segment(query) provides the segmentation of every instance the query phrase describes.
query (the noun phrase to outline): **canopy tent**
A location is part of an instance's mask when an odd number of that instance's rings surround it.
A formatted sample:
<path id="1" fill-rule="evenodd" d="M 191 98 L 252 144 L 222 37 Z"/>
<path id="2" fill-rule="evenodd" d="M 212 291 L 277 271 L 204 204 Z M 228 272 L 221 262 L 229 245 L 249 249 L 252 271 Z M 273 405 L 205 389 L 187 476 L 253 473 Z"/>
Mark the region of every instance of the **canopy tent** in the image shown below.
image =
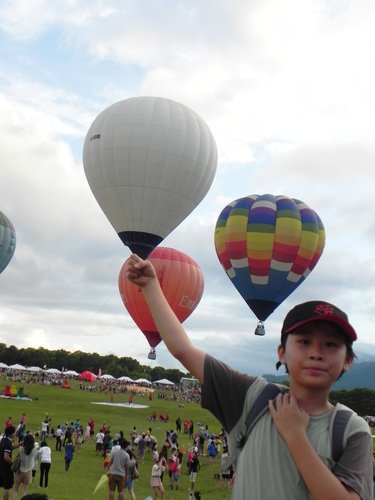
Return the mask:
<path id="1" fill-rule="evenodd" d="M 50 368 L 45 370 L 44 369 L 45 373 L 52 374 L 59 374 L 62 372 L 59 370 L 54 368 Z"/>
<path id="2" fill-rule="evenodd" d="M 116 378 L 109 374 L 104 374 L 100 376 L 99 379 L 114 379 Z"/>
<path id="3" fill-rule="evenodd" d="M 4 363 L 0 362 L 0 368 L 8 368 L 8 365 Z"/>
<path id="4" fill-rule="evenodd" d="M 8 367 L 9 369 L 18 370 L 26 370 L 26 369 L 23 365 L 17 364 L 13 364 Z"/>
<path id="5" fill-rule="evenodd" d="M 39 372 L 42 371 L 42 368 L 41 368 L 37 366 L 33 366 L 25 368 L 29 371 L 35 372 Z"/>
<path id="6" fill-rule="evenodd" d="M 68 370 L 64 372 L 64 375 L 71 376 L 78 376 L 79 374 L 79 373 L 73 370 Z"/>
<path id="7" fill-rule="evenodd" d="M 151 382 L 148 380 L 144 378 L 140 378 L 136 380 L 135 379 L 134 383 L 144 384 L 151 385 Z"/>
<path id="8" fill-rule="evenodd" d="M 93 373 L 89 371 L 84 371 L 79 375 L 79 379 L 82 380 L 90 381 L 91 382 L 96 380 L 97 376 Z"/>
<path id="9" fill-rule="evenodd" d="M 175 384 L 171 381 L 167 379 L 164 378 L 153 382 L 153 384 L 156 384 L 166 386 L 174 386 Z"/>
<path id="10" fill-rule="evenodd" d="M 134 382 L 134 380 L 127 376 L 122 376 L 118 378 L 119 381 Z"/>

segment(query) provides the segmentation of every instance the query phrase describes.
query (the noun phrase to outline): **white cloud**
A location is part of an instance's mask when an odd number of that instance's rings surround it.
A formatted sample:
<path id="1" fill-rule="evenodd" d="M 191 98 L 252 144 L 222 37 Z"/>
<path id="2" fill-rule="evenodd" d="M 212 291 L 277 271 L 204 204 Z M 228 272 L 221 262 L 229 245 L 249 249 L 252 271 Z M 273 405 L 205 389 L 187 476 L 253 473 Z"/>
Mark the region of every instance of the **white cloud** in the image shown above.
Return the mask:
<path id="1" fill-rule="evenodd" d="M 128 1 L 41 1 L 12 0 L 2 2 L 0 9 L 1 36 L 8 49 L 0 59 L 0 145 L 2 153 L 0 196 L 2 209 L 17 227 L 17 248 L 13 259 L 1 277 L 3 307 L 0 318 L 4 342 L 35 346 L 39 339 L 49 347 L 125 353 L 147 362 L 147 343 L 124 310 L 117 288 L 117 275 L 129 251 L 124 248 L 90 192 L 83 172 L 81 154 L 85 134 L 94 117 L 109 104 L 134 95 L 158 95 L 176 99 L 193 108 L 206 120 L 215 135 L 219 153 L 219 167 L 214 183 L 203 204 L 163 242 L 193 256 L 204 270 L 206 289 L 200 305 L 186 323 L 190 335 L 202 347 L 245 370 L 251 356 L 260 362 L 253 369 L 273 366 L 280 322 L 292 303 L 319 296 L 347 309 L 365 345 L 372 345 L 374 220 L 371 211 L 374 180 L 374 68 L 375 6 L 370 0 L 325 1 L 273 0 L 205 2 L 169 1 L 142 2 Z M 244 195 L 267 192 L 301 198 L 319 213 L 327 230 L 327 246 L 320 262 L 307 281 L 267 320 L 265 340 L 253 337 L 256 320 L 219 265 L 213 243 L 213 232 L 217 217 L 227 203 Z M 165 365 L 177 365 L 161 346 L 158 357 Z"/>

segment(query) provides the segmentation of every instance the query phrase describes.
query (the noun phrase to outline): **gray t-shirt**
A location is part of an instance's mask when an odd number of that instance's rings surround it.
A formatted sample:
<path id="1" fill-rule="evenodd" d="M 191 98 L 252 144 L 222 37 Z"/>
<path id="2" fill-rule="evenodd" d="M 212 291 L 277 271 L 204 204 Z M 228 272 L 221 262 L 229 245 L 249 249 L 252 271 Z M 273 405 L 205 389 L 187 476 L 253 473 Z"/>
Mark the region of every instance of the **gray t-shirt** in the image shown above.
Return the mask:
<path id="1" fill-rule="evenodd" d="M 109 473 L 114 475 L 125 476 L 127 472 L 127 468 L 130 458 L 128 453 L 122 448 L 119 447 L 111 450 L 111 464 L 108 471 Z"/>
<path id="2" fill-rule="evenodd" d="M 237 500 L 294 500 L 312 499 L 312 497 L 299 473 L 286 445 L 274 425 L 268 410 L 256 423 L 237 459 L 234 486 L 232 492 L 232 499 Z M 238 443 L 246 432 L 245 420 L 252 405 L 261 391 L 267 383 L 265 379 L 258 377 L 251 377 L 235 371 L 206 354 L 202 400 L 202 406 L 210 410 L 219 420 L 228 434 L 229 453 L 234 454 Z M 307 433 L 312 445 L 329 469 L 345 484 L 357 492 L 361 499 L 372 499 L 372 442 L 369 428 L 366 422 L 355 414 L 350 420 L 345 433 L 346 446 L 338 462 L 334 462 L 331 457 L 330 432 L 330 424 L 333 410 L 322 415 L 310 417 Z"/>

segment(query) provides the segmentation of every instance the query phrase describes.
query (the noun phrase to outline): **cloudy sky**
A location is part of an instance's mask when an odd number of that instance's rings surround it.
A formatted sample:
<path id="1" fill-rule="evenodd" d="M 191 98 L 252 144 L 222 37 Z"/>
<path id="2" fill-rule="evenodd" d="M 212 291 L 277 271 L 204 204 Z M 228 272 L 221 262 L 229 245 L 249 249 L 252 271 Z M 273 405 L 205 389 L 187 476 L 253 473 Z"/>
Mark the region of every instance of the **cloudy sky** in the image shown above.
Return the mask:
<path id="1" fill-rule="evenodd" d="M 274 372 L 280 324 L 287 311 L 298 302 L 318 298 L 333 302 L 346 311 L 359 334 L 356 350 L 359 361 L 375 359 L 375 338 L 373 327 L 375 308 L 374 262 L 375 220 L 372 206 L 375 188 L 375 60 L 375 3 L 371 0 L 180 0 L 32 0 L 2 0 L 0 7 L 0 208 L 16 226 L 17 247 L 12 261 L 0 276 L 0 341 L 9 345 L 85 351 L 134 357 L 147 364 L 148 344 L 122 305 L 117 285 L 118 272 L 129 253 L 102 212 L 92 194 L 83 171 L 82 152 L 85 135 L 95 117 L 109 105 L 129 97 L 147 95 L 167 97 L 185 103 L 204 118 L 216 139 L 219 159 L 216 177 L 203 203 L 162 243 L 191 255 L 202 267 L 206 284 L 205 293 L 195 313 L 184 323 L 193 342 L 240 370 L 257 374 Z M 282 194 L 303 200 L 319 213 L 327 231 L 325 252 L 311 276 L 267 319 L 265 338 L 252 335 L 257 321 L 219 265 L 212 241 L 217 216 L 229 201 L 254 193 Z M 157 350 L 157 363 L 167 367 L 180 367 L 161 344 Z"/>

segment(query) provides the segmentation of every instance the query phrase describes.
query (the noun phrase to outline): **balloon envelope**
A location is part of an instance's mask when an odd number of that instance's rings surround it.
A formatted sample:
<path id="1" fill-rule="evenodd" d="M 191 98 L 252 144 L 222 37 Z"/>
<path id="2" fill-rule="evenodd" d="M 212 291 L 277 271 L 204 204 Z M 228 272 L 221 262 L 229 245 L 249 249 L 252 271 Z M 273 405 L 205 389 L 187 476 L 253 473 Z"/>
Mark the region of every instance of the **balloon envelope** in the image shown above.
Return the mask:
<path id="1" fill-rule="evenodd" d="M 6 268 L 13 256 L 15 250 L 16 244 L 16 235 L 15 230 L 11 222 L 6 215 L 0 211 L 0 273 Z"/>
<path id="2" fill-rule="evenodd" d="M 94 381 L 97 379 L 97 376 L 93 373 L 89 371 L 83 371 L 79 376 L 79 380 Z"/>
<path id="3" fill-rule="evenodd" d="M 183 322 L 194 311 L 202 296 L 204 288 L 204 282 L 203 275 L 199 266 L 191 257 L 175 249 L 163 247 L 159 247 L 154 249 L 149 258 L 154 267 L 163 292 L 169 304 L 179 320 Z M 161 339 L 140 288 L 129 281 L 125 275 L 125 263 L 119 272 L 119 290 L 124 304 L 131 317 L 146 337 L 151 348 L 155 348 L 160 343 Z"/>
<path id="4" fill-rule="evenodd" d="M 323 224 L 318 215 L 302 201 L 281 196 L 266 195 L 251 195 L 234 201 L 224 208 L 217 221 L 214 238 L 217 255 L 222 266 L 238 291 L 259 320 L 264 321 L 304 280 L 316 265 L 323 251 L 325 243 L 325 232 Z"/>
<path id="5" fill-rule="evenodd" d="M 135 97 L 115 103 L 98 115 L 87 132 L 83 150 L 83 161 L 85 173 L 91 189 L 98 203 L 125 245 L 144 258 L 173 230 L 183 221 L 205 196 L 211 185 L 216 171 L 217 161 L 217 151 L 215 141 L 206 123 L 193 111 L 180 103 L 160 97 Z"/>

